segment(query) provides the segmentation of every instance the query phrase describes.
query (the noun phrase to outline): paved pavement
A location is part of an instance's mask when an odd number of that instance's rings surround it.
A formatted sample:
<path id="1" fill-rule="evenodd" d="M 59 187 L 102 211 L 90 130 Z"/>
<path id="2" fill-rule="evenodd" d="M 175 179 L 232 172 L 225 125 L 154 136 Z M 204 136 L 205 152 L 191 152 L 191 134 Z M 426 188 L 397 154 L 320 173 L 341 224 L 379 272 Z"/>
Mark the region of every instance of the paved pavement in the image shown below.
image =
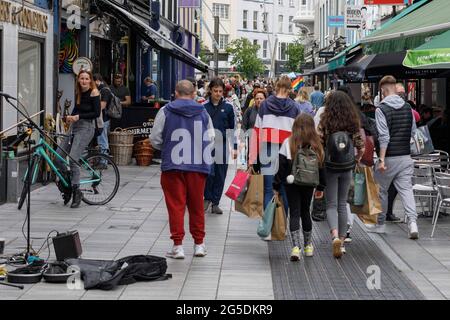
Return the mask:
<path id="1" fill-rule="evenodd" d="M 231 201 L 223 197 L 221 205 L 225 213 L 221 215 L 207 215 L 206 222 L 208 255 L 203 258 L 193 258 L 193 241 L 187 230 L 185 244 L 186 260 L 167 260 L 169 273 L 173 275 L 172 279 L 166 281 L 148 282 L 119 287 L 111 291 L 89 290 L 69 290 L 65 285 L 42 282 L 32 285 L 26 285 L 24 290 L 0 286 L 0 299 L 181 299 L 258 299 L 351 299 L 355 298 L 386 299 L 450 298 L 450 254 L 449 246 L 450 221 L 448 217 L 440 219 L 435 239 L 431 240 L 426 229 L 430 224 L 430 219 L 420 219 L 421 239 L 415 242 L 407 239 L 405 225 L 393 225 L 388 227 L 389 232 L 386 236 L 368 235 L 360 228 L 356 226 L 355 241 L 349 248 L 347 255 L 339 262 L 333 261 L 326 238 L 326 222 L 315 224 L 316 256 L 307 261 L 301 261 L 297 264 L 301 272 L 295 276 L 293 265 L 287 260 L 289 242 L 264 242 L 256 236 L 257 221 L 230 210 Z M 115 259 L 134 254 L 148 254 L 163 256 L 171 246 L 166 209 L 159 181 L 159 166 L 153 165 L 149 167 L 130 166 L 121 168 L 121 185 L 117 196 L 105 206 L 96 207 L 83 205 L 77 210 L 64 207 L 54 184 L 37 189 L 32 194 L 32 230 L 33 246 L 36 250 L 43 244 L 48 233 L 54 229 L 61 231 L 78 229 L 82 242 L 83 258 L 94 259 Z M 11 254 L 23 251 L 26 243 L 21 231 L 25 216 L 25 210 L 18 211 L 13 203 L 0 206 L 0 236 L 7 239 L 5 254 Z M 367 275 L 365 271 L 368 260 L 372 264 L 382 266 L 381 281 L 381 291 L 368 291 L 366 285 Z M 310 290 L 280 293 L 284 287 L 280 284 L 287 279 L 290 283 L 282 283 L 289 287 L 300 288 L 305 277 L 309 279 Z M 280 273 L 288 269 L 293 277 L 280 279 Z M 231 170 L 228 175 L 228 184 L 234 175 Z M 48 251 L 44 249 L 40 256 L 46 258 Z M 52 247 L 50 260 L 54 259 Z M 323 279 L 333 279 L 327 282 Z"/>

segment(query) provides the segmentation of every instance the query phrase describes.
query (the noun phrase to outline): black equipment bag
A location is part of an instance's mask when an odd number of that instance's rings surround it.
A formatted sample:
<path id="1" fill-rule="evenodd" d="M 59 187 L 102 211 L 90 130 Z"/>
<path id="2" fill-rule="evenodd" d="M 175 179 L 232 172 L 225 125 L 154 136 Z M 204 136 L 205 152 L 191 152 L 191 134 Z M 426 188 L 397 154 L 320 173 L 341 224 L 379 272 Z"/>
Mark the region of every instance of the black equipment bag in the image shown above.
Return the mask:
<path id="1" fill-rule="evenodd" d="M 123 258 L 116 261 L 81 259 L 67 259 L 64 261 L 70 265 L 79 266 L 81 273 L 81 277 L 84 282 L 84 286 L 86 290 L 92 289 L 111 290 L 120 285 L 125 285 L 132 284 L 138 281 L 148 281 L 167 280 L 173 277 L 171 274 L 166 274 L 167 267 L 167 263 L 165 258 L 149 255 L 135 255 Z"/>

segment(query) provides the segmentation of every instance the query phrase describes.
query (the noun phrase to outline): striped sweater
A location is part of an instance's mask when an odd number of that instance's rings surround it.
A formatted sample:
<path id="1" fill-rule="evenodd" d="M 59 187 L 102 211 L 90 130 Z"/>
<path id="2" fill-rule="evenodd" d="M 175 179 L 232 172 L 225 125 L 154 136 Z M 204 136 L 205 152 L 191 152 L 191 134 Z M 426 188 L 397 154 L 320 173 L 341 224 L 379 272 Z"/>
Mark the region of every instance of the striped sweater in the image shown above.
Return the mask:
<path id="1" fill-rule="evenodd" d="M 256 159 L 256 156 L 259 152 L 260 143 L 271 143 L 282 144 L 291 134 L 293 124 L 296 118 L 302 111 L 300 105 L 296 102 L 289 98 L 278 98 L 275 96 L 271 96 L 261 103 L 254 127 L 255 134 L 252 134 L 252 138 L 250 144 L 250 164 Z"/>

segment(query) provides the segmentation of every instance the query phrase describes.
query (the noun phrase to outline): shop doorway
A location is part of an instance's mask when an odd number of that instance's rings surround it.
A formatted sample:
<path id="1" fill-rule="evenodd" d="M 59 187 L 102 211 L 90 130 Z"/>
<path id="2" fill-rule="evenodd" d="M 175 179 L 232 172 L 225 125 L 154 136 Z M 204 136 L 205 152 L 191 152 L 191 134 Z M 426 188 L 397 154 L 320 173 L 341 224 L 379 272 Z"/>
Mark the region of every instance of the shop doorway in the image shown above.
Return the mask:
<path id="1" fill-rule="evenodd" d="M 113 56 L 112 45 L 112 41 L 104 39 L 97 37 L 92 37 L 91 48 L 91 55 L 93 66 L 93 73 L 100 73 L 105 81 L 111 86 L 111 79 L 113 71 L 112 54 Z"/>

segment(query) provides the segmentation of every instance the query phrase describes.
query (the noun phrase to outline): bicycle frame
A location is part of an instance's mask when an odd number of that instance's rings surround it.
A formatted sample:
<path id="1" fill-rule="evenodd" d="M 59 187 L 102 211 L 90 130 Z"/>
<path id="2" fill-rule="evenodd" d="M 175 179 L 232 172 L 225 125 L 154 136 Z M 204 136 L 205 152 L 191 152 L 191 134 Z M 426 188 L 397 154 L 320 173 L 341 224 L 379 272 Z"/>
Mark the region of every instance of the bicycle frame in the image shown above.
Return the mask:
<path id="1" fill-rule="evenodd" d="M 69 166 L 69 162 L 59 154 L 41 137 L 40 138 L 38 144 L 34 147 L 33 158 L 37 157 L 39 160 L 43 158 L 50 167 L 55 173 L 61 181 L 65 187 L 69 187 L 69 183 L 60 172 L 59 170 L 49 156 L 46 151 L 49 151 L 63 163 L 67 166 Z M 82 158 L 80 159 L 83 163 L 92 173 L 95 178 L 88 180 L 81 180 L 79 185 L 91 183 L 100 182 L 101 178 L 95 171 L 94 169 L 90 167 L 88 163 Z M 34 184 L 36 180 L 38 170 L 39 166 L 35 166 L 34 170 L 31 183 Z M 24 181 L 28 175 L 28 168 L 24 176 Z M 77 163 L 77 165 L 81 167 L 81 165 Z"/>

